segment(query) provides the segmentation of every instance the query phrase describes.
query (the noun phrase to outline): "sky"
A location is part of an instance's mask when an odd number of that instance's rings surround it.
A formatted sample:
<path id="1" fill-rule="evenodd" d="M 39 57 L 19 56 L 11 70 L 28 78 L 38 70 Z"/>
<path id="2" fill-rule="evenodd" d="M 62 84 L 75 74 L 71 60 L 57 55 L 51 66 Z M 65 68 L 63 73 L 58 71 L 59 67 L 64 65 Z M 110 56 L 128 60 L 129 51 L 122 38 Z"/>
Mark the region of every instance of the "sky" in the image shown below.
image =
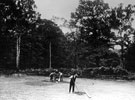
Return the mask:
<path id="1" fill-rule="evenodd" d="M 80 0 L 35 0 L 35 2 L 37 6 L 37 10 L 41 15 L 42 18 L 51 19 L 53 15 L 54 16 L 61 17 L 68 19 L 70 19 L 71 12 L 74 12 L 77 7 L 78 7 L 79 1 Z M 112 7 L 116 6 L 120 3 L 127 4 L 135 4 L 135 0 L 103 0 L 107 3 L 110 3 L 108 4 Z"/>
<path id="2" fill-rule="evenodd" d="M 74 12 L 77 7 L 79 2 L 79 0 L 35 0 L 35 2 L 37 6 L 37 10 L 41 13 L 41 17 L 44 18 L 51 19 L 53 15 L 54 16 L 61 17 L 68 19 L 70 19 L 70 15 L 73 10 Z"/>

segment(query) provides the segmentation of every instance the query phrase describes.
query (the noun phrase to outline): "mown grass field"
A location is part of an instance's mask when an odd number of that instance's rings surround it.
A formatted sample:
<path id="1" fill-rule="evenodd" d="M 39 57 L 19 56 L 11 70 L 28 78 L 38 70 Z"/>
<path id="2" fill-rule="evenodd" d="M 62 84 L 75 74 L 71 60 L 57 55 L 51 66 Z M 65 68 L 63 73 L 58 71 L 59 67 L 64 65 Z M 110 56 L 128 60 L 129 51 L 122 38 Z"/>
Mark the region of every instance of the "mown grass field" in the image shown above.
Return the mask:
<path id="1" fill-rule="evenodd" d="M 130 81 L 116 80 L 118 81 L 110 80 L 98 80 L 100 79 L 95 80 L 93 79 L 77 78 L 76 82 L 76 86 L 75 93 L 68 93 L 69 83 L 69 79 L 65 77 L 63 82 L 56 83 L 58 82 L 51 82 L 49 81 L 49 77 L 37 76 L 23 76 L 19 77 L 15 76 L 5 77 L 6 76 L 1 76 L 0 79 L 0 100 L 134 100 L 135 96 L 135 81 Z"/>

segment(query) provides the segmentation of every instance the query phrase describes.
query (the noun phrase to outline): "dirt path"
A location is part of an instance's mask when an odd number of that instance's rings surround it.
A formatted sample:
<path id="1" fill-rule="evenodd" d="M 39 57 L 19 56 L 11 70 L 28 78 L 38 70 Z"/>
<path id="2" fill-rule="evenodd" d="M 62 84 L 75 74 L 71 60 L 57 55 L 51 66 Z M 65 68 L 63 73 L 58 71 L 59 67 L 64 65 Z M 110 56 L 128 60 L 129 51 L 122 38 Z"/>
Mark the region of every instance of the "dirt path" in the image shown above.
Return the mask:
<path id="1" fill-rule="evenodd" d="M 68 93 L 69 83 L 69 79 L 65 78 L 63 83 L 57 83 L 49 82 L 49 77 L 27 76 L 24 77 L 19 78 L 15 77 L 0 77 L 0 100 L 134 100 L 135 96 L 135 82 L 115 81 L 107 81 L 99 80 L 81 79 L 77 79 L 77 83 L 76 93 Z M 87 93 L 91 98 L 90 98 L 85 94 Z"/>

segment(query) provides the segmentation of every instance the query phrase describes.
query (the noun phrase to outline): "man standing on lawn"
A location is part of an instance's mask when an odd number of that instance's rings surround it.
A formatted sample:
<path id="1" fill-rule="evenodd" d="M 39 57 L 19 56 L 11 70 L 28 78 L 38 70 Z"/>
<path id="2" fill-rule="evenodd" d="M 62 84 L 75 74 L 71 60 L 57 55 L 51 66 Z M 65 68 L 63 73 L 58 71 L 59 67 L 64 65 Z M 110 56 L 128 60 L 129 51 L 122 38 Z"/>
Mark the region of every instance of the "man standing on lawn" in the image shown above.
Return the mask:
<path id="1" fill-rule="evenodd" d="M 72 88 L 72 92 L 74 92 L 75 84 L 76 79 L 77 75 L 77 74 L 74 73 L 69 77 L 70 79 L 69 92 L 70 94 Z"/>

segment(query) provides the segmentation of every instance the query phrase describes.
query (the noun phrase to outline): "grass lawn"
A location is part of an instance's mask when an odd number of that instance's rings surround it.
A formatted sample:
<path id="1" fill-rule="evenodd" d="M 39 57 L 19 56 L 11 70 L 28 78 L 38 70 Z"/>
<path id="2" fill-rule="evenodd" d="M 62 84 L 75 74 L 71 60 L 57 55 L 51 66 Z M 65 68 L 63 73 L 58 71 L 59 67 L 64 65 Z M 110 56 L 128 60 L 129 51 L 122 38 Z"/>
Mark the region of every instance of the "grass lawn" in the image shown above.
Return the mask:
<path id="1" fill-rule="evenodd" d="M 58 82 L 60 83 L 55 82 L 51 82 L 49 81 L 49 77 L 33 76 L 24 76 L 18 77 L 14 76 L 8 77 L 1 76 L 0 79 L 0 100 L 134 100 L 135 98 L 135 81 L 124 81 L 120 80 L 115 81 L 107 80 L 96 80 L 80 78 L 77 78 L 76 83 L 75 93 L 68 93 L 69 85 L 69 80 L 68 78 L 64 78 L 64 82 Z"/>

